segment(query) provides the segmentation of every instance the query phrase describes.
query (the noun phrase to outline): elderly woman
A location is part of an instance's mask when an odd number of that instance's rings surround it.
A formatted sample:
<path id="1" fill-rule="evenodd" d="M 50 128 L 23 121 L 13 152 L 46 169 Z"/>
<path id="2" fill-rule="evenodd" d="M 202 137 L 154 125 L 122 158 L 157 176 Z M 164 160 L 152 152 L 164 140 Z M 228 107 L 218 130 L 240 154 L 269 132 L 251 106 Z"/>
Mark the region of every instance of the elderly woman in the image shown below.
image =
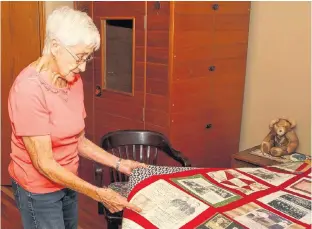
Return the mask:
<path id="1" fill-rule="evenodd" d="M 16 203 L 21 215 L 24 229 L 72 229 L 77 228 L 78 207 L 77 202 L 77 192 L 81 193 L 103 203 L 112 212 L 119 211 L 126 207 L 136 211 L 141 211 L 141 209 L 127 202 L 127 199 L 110 189 L 97 187 L 79 178 L 77 174 L 79 158 L 81 156 L 110 167 L 114 167 L 121 172 L 129 175 L 134 168 L 147 166 L 131 160 L 122 160 L 106 152 L 86 138 L 84 134 L 86 112 L 84 106 L 83 83 L 79 73 L 86 70 L 86 62 L 92 60 L 92 53 L 100 47 L 100 34 L 89 16 L 85 13 L 74 10 L 67 7 L 62 7 L 52 12 L 47 21 L 45 42 L 42 56 L 23 69 L 17 77 L 10 91 L 9 98 L 9 114 L 12 127 L 11 162 L 9 167 Z"/>

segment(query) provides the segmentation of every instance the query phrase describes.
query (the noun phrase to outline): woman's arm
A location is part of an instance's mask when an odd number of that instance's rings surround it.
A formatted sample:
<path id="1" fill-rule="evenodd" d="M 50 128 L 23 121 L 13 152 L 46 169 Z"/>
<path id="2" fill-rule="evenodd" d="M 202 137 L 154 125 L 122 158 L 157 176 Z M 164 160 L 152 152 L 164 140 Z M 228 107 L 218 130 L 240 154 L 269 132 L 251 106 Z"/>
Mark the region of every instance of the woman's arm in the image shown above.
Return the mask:
<path id="1" fill-rule="evenodd" d="M 127 175 L 129 175 L 132 173 L 133 169 L 141 167 L 143 168 L 147 168 L 146 164 L 131 160 L 123 160 L 119 161 L 119 158 L 110 153 L 107 152 L 86 138 L 84 132 L 82 132 L 79 137 L 78 149 L 80 157 L 81 156 L 97 162 L 103 165 L 104 165 L 115 168 L 117 167 L 117 163 L 118 161 L 120 162 L 119 167 L 119 171 Z"/>
<path id="2" fill-rule="evenodd" d="M 129 208 L 135 211 L 140 211 L 141 209 L 129 203 L 128 203 L 127 199 L 121 196 L 117 193 L 110 189 L 106 188 L 99 188 L 85 181 L 69 171 L 64 168 L 55 161 L 53 157 L 51 139 L 49 135 L 44 136 L 22 137 L 23 141 L 28 152 L 30 156 L 32 162 L 34 166 L 39 172 L 52 181 L 59 184 L 81 193 L 86 195 L 96 200 L 96 201 L 103 202 L 108 208 L 112 212 L 120 211 L 125 207 Z"/>
<path id="3" fill-rule="evenodd" d="M 79 155 L 90 160 L 92 160 L 106 166 L 116 168 L 116 165 L 119 159 L 119 158 L 110 153 L 107 152 L 101 148 L 85 137 L 85 134 L 86 133 L 82 132 L 79 137 L 78 149 Z"/>

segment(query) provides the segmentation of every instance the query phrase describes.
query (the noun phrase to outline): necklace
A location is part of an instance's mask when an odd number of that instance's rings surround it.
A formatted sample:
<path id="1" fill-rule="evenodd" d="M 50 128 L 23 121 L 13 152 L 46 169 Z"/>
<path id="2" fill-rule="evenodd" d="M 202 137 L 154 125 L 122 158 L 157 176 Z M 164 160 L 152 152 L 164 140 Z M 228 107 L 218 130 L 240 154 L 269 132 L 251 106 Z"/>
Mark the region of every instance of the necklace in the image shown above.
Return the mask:
<path id="1" fill-rule="evenodd" d="M 37 77 L 38 79 L 42 86 L 43 85 L 47 91 L 54 93 L 58 95 L 66 102 L 68 101 L 68 96 L 70 89 L 71 88 L 67 86 L 63 88 L 58 88 L 54 86 L 49 83 L 39 75 L 41 74 L 39 73 L 38 72 Z"/>

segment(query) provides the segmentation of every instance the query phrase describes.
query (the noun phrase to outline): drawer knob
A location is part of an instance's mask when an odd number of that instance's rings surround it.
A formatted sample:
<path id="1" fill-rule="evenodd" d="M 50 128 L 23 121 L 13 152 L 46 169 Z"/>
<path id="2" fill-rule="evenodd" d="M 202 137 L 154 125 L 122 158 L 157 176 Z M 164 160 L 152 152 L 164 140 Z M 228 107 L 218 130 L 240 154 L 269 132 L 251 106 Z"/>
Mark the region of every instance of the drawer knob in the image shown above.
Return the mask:
<path id="1" fill-rule="evenodd" d="M 157 10 L 160 10 L 161 6 L 161 5 L 160 1 L 156 1 L 154 4 L 154 8 Z"/>
<path id="2" fill-rule="evenodd" d="M 100 97 L 101 97 L 102 93 L 102 88 L 98 85 L 96 85 L 95 90 L 95 96 Z"/>
<path id="3" fill-rule="evenodd" d="M 206 127 L 206 129 L 210 129 L 212 126 L 212 124 L 207 124 Z"/>
<path id="4" fill-rule="evenodd" d="M 218 10 L 219 8 L 219 4 L 213 4 L 212 7 L 213 10 Z"/>
<path id="5" fill-rule="evenodd" d="M 207 69 L 209 69 L 209 71 L 215 71 L 216 67 L 215 66 L 211 66 Z"/>

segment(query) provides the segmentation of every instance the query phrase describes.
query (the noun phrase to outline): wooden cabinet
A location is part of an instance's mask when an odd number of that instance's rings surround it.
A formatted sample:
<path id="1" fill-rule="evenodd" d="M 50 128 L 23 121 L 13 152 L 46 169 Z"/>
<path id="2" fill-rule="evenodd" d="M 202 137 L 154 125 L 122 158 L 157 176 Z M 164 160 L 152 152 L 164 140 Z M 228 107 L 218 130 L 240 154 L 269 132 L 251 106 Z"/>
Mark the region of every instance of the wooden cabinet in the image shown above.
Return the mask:
<path id="1" fill-rule="evenodd" d="M 167 135 L 174 147 L 180 150 L 189 157 L 194 166 L 217 167 L 231 167 L 231 154 L 238 152 L 243 100 L 248 40 L 250 2 L 165 2 L 161 1 L 135 2 L 98 2 L 79 2 L 75 4 L 78 9 L 83 8 L 92 16 L 101 34 L 101 49 L 95 53 L 95 62 L 90 65 L 84 79 L 88 114 L 87 129 L 88 134 L 94 141 L 99 142 L 100 137 L 108 131 L 120 129 L 146 129 L 159 131 Z M 100 89 L 101 93 L 95 93 L 95 88 Z"/>

